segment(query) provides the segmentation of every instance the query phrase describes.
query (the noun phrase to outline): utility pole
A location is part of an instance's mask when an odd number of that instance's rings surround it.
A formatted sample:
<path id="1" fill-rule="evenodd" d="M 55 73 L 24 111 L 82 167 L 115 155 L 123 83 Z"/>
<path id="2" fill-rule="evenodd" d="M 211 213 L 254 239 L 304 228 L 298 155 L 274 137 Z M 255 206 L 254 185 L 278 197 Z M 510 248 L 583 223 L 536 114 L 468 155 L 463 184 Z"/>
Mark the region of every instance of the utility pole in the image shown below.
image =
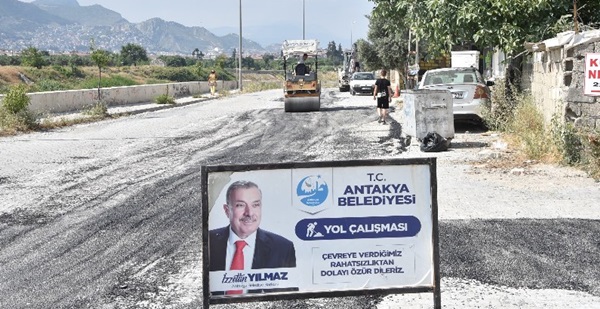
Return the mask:
<path id="1" fill-rule="evenodd" d="M 239 83 L 238 87 L 240 92 L 243 90 L 242 81 L 242 0 L 239 0 L 239 53 L 238 57 L 239 75 L 239 79 L 238 83 Z"/>
<path id="2" fill-rule="evenodd" d="M 578 19 L 577 10 L 577 0 L 573 0 L 573 11 L 574 23 L 575 33 L 579 33 Z"/>
<path id="3" fill-rule="evenodd" d="M 303 35 L 302 37 L 304 41 L 305 39 L 305 0 L 303 0 Z"/>
<path id="4" fill-rule="evenodd" d="M 351 25 L 350 40 L 350 49 L 353 50 L 353 27 L 356 22 L 357 21 L 353 21 Z"/>

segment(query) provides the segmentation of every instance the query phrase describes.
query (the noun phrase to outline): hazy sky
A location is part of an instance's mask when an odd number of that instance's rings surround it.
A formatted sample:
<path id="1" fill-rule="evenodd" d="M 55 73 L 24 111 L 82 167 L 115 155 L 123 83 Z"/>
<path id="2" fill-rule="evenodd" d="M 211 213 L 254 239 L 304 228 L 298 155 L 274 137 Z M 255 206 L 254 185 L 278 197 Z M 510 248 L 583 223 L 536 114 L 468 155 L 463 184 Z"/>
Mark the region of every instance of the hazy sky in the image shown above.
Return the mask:
<path id="1" fill-rule="evenodd" d="M 365 15 L 370 15 L 373 3 L 367 0 L 241 0 L 242 6 L 242 36 L 257 41 L 264 45 L 265 41 L 278 40 L 271 43 L 280 43 L 281 35 L 285 35 L 284 39 L 302 39 L 303 31 L 303 19 L 302 8 L 305 7 L 304 29 L 306 39 L 318 38 L 322 47 L 332 40 L 345 47 L 349 47 L 351 38 L 353 42 L 360 38 L 366 39 L 368 28 L 368 21 Z M 240 0 L 77 0 L 82 7 L 97 4 L 119 13 L 128 21 L 136 23 L 155 17 L 189 26 L 201 26 L 218 35 L 223 35 L 229 33 L 239 33 L 239 8 Z M 264 26 L 269 27 L 270 31 L 258 31 Z M 24 2 L 31 2 L 34 0 L 20 0 Z"/>

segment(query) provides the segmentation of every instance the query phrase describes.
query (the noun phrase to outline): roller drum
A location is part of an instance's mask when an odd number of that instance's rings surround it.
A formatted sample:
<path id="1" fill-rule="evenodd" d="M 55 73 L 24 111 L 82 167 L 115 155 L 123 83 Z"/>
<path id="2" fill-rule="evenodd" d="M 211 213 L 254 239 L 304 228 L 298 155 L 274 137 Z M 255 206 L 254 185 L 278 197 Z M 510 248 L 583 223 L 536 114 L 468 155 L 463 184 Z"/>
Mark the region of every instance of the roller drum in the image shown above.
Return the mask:
<path id="1" fill-rule="evenodd" d="M 299 112 L 320 111 L 320 96 L 318 97 L 288 97 L 284 99 L 284 106 L 285 112 Z"/>

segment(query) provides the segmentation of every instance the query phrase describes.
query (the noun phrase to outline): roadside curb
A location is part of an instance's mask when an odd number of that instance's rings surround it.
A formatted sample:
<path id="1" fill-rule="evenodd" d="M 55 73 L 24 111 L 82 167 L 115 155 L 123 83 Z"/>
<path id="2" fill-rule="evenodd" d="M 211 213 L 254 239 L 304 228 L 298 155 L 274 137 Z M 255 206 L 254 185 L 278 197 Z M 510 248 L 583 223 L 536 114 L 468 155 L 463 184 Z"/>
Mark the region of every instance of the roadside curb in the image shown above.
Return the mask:
<path id="1" fill-rule="evenodd" d="M 135 104 L 119 105 L 107 106 L 107 115 L 110 116 L 119 117 L 157 111 L 172 108 L 184 106 L 217 99 L 221 97 L 206 97 L 184 97 L 175 99 L 175 104 L 160 104 L 153 102 Z M 80 119 L 93 118 L 93 116 L 84 114 L 84 110 L 75 111 L 75 112 L 53 115 L 41 118 L 40 121 L 45 122 L 60 122 L 65 120 L 76 120 Z"/>
<path id="2" fill-rule="evenodd" d="M 190 99 L 190 97 L 186 97 L 184 98 L 176 99 L 174 104 L 165 104 L 151 103 L 140 105 L 134 107 L 130 106 L 119 106 L 109 107 L 107 113 L 110 115 L 122 116 L 127 115 L 132 115 L 172 108 L 190 105 L 193 104 L 205 101 L 209 101 L 218 98 L 196 98 Z M 176 102 L 178 101 L 186 100 L 182 102 Z"/>

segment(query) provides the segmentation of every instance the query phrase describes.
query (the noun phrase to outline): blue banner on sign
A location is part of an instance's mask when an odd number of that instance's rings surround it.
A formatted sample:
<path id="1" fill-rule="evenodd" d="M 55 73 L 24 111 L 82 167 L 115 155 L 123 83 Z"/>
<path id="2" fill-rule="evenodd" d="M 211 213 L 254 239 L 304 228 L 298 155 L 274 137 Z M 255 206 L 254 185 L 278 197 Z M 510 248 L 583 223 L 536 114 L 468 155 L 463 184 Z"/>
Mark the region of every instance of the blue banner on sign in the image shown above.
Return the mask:
<path id="1" fill-rule="evenodd" d="M 332 218 L 304 219 L 296 223 L 295 232 L 298 237 L 303 240 L 324 240 L 347 239 L 374 238 L 385 238 L 412 237 L 419 233 L 421 229 L 421 224 L 418 218 L 411 216 L 390 216 L 388 217 Z"/>

